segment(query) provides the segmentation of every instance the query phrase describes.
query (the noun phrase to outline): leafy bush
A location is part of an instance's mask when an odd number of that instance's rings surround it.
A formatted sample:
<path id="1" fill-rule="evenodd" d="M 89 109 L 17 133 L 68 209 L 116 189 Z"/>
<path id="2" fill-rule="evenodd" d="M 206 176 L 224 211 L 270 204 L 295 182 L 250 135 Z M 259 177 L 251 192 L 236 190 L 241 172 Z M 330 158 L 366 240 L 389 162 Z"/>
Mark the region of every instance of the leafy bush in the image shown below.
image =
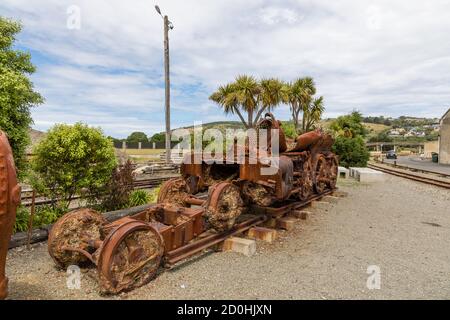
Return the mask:
<path id="1" fill-rule="evenodd" d="M 339 157 L 339 161 L 341 166 L 347 167 L 365 167 L 369 158 L 369 153 L 365 145 L 364 139 L 360 136 L 353 138 L 342 136 L 338 136 L 335 141 L 333 146 L 333 150 Z"/>
<path id="2" fill-rule="evenodd" d="M 13 230 L 14 233 L 19 232 L 23 232 L 28 230 L 29 216 L 29 212 L 27 208 L 20 205 L 17 209 L 16 218 L 15 224 Z"/>
<path id="3" fill-rule="evenodd" d="M 38 227 L 53 224 L 68 211 L 65 205 L 62 205 L 54 207 L 50 205 L 43 205 L 41 206 L 37 206 L 36 208 L 34 217 L 33 222 L 33 227 Z"/>
<path id="4" fill-rule="evenodd" d="M 339 117 L 330 124 L 330 129 L 335 132 L 338 136 L 355 137 L 360 136 L 364 137 L 368 134 L 368 130 L 364 126 L 362 122 L 362 116 L 360 112 L 355 111 L 351 113 L 351 114 Z"/>
<path id="5" fill-rule="evenodd" d="M 333 131 L 336 138 L 335 142 L 333 146 L 333 151 L 339 156 L 340 166 L 349 167 L 353 166 L 358 167 L 365 167 L 369 158 L 369 153 L 365 145 L 364 137 L 367 135 L 367 130 L 362 123 L 362 116 L 359 112 L 355 111 L 350 114 L 351 115 L 339 116 L 330 126 L 331 130 Z"/>
<path id="6" fill-rule="evenodd" d="M 65 206 L 54 207 L 47 205 L 43 205 L 41 206 L 37 206 L 35 212 L 33 219 L 33 228 L 36 228 L 55 223 L 57 220 L 67 212 Z M 19 232 L 24 232 L 28 230 L 28 227 L 30 215 L 30 209 L 26 207 L 19 206 L 17 210 L 16 219 L 13 231 L 14 233 Z"/>
<path id="7" fill-rule="evenodd" d="M 147 191 L 143 190 L 136 190 L 132 192 L 129 199 L 129 207 L 132 207 L 144 205 L 150 202 L 151 198 L 150 194 Z"/>
<path id="8" fill-rule="evenodd" d="M 281 126 L 284 132 L 286 137 L 293 139 L 294 139 L 297 137 L 297 133 L 294 124 L 290 122 L 282 122 L 282 124 Z"/>
<path id="9" fill-rule="evenodd" d="M 152 189 L 151 193 L 150 191 L 150 196 L 149 203 L 153 203 L 157 201 L 157 199 L 160 189 L 160 185 L 159 187 Z"/>
<path id="10" fill-rule="evenodd" d="M 17 47 L 14 43 L 17 35 L 21 30 L 21 24 L 2 17 L 0 18 L 0 128 L 7 133 L 14 156 L 19 178 L 23 178 L 26 165 L 25 149 L 30 141 L 28 132 L 32 121 L 30 110 L 33 107 L 42 103 L 43 99 L 34 89 L 29 77 L 36 70 L 31 62 L 31 58 L 30 54 L 17 49 Z"/>
<path id="11" fill-rule="evenodd" d="M 85 200 L 98 197 L 110 179 L 117 162 L 115 156 L 112 141 L 103 135 L 102 129 L 92 128 L 80 122 L 73 125 L 59 124 L 50 129 L 47 135 L 34 149 L 35 156 L 32 162 L 32 167 L 36 175 L 33 185 L 36 189 L 41 189 L 47 197 L 53 200 L 52 205 L 55 209 L 58 198 L 67 200 L 67 208 L 75 195 L 82 195 Z"/>
<path id="12" fill-rule="evenodd" d="M 133 166 L 132 161 L 128 160 L 123 166 L 115 168 L 108 183 L 106 184 L 104 192 L 106 195 L 102 200 L 101 209 L 107 211 L 111 211 L 121 209 L 128 205 L 129 201 L 130 195 L 133 189 Z"/>

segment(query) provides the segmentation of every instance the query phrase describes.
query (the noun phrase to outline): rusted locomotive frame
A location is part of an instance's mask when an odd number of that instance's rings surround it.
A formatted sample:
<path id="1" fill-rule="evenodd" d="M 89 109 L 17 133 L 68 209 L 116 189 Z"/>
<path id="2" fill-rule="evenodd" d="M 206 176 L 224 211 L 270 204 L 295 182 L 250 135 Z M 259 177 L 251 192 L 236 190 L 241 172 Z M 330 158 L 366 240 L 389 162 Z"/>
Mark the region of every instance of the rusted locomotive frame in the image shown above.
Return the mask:
<path id="1" fill-rule="evenodd" d="M 48 247 L 50 255 L 58 266 L 63 267 L 73 264 L 85 265 L 89 261 L 97 266 L 100 286 L 102 292 L 115 294 L 124 291 L 128 291 L 141 286 L 147 283 L 154 278 L 160 266 L 168 268 L 222 242 L 233 235 L 240 234 L 254 226 L 260 225 L 270 218 L 279 218 L 288 214 L 293 210 L 306 206 L 315 200 L 334 191 L 329 190 L 320 195 L 315 195 L 303 202 L 293 202 L 277 208 L 251 206 L 252 214 L 246 215 L 230 229 L 215 233 L 205 228 L 203 215 L 205 209 L 201 207 L 190 208 L 169 206 L 160 204 L 155 205 L 148 209 L 129 217 L 124 217 L 109 224 L 99 213 L 88 209 L 75 210 L 67 214 L 57 222 L 51 231 L 48 241 Z M 193 202 L 207 204 L 206 200 L 192 197 Z"/>
<path id="2" fill-rule="evenodd" d="M 155 205 L 130 217 L 125 217 L 108 224 L 101 214 L 89 209 L 76 210 L 64 215 L 53 227 L 48 238 L 48 249 L 50 255 L 58 266 L 63 268 L 73 264 L 84 264 L 92 261 L 97 267 L 100 283 L 103 292 L 113 294 L 139 287 L 151 280 L 155 275 L 165 254 L 186 245 L 204 231 L 203 208 L 188 208 L 163 205 Z"/>
<path id="3" fill-rule="evenodd" d="M 17 182 L 15 166 L 12 151 L 5 133 L 0 130 L 0 299 L 6 298 L 8 290 L 7 291 L 8 280 L 5 274 L 5 267 L 6 259 L 9 243 L 16 217 L 16 209 L 20 201 L 20 187 Z"/>
<path id="4" fill-rule="evenodd" d="M 147 283 L 154 277 L 160 264 L 169 267 L 223 241 L 230 236 L 240 233 L 271 218 L 279 218 L 294 210 L 307 205 L 312 201 L 332 192 L 335 188 L 337 173 L 337 158 L 331 151 L 333 139 L 319 130 L 300 136 L 293 148 L 289 149 L 279 122 L 269 113 L 258 126 L 262 128 L 279 129 L 278 137 L 281 141 L 278 166 L 273 166 L 265 160 L 271 157 L 271 149 L 257 151 L 257 158 L 252 158 L 249 145 L 245 147 L 244 163 L 239 162 L 235 153 L 233 163 L 218 163 L 186 161 L 181 166 L 181 177 L 169 180 L 162 185 L 158 197 L 158 204 L 133 216 L 124 218 L 111 223 L 102 222 L 101 215 L 88 210 L 70 213 L 54 225 L 49 238 L 49 251 L 56 263 L 62 266 L 90 261 L 97 265 L 101 287 L 104 292 L 113 293 L 129 290 Z M 205 199 L 197 196 L 207 189 L 209 194 Z M 263 174 L 263 169 L 276 169 L 269 174 Z M 191 154 L 192 160 L 203 155 Z M 273 139 L 269 136 L 268 147 Z"/>
<path id="5" fill-rule="evenodd" d="M 220 233 L 211 234 L 205 237 L 177 249 L 168 252 L 165 261 L 165 267 L 171 268 L 174 265 L 179 262 L 189 258 L 196 254 L 217 244 L 221 242 L 234 235 L 239 234 L 251 228 L 252 227 L 260 224 L 267 220 L 268 217 L 264 215 L 257 215 L 238 224 L 234 225 L 232 229 L 224 231 Z"/>

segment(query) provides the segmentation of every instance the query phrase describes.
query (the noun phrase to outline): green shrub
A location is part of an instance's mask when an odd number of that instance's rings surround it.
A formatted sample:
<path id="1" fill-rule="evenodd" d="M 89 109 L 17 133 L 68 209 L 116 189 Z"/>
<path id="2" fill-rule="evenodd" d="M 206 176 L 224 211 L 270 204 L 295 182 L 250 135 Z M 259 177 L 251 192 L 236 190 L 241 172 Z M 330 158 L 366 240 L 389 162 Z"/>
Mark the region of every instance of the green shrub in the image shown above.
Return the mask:
<path id="1" fill-rule="evenodd" d="M 295 126 L 292 122 L 282 122 L 281 128 L 282 128 L 284 132 L 286 137 L 293 139 L 295 139 L 297 136 L 298 135 L 296 131 Z"/>
<path id="2" fill-rule="evenodd" d="M 16 219 L 15 224 L 13 229 L 13 233 L 19 232 L 23 232 L 28 230 L 29 216 L 29 212 L 27 208 L 22 206 L 17 207 Z"/>
<path id="3" fill-rule="evenodd" d="M 160 189 L 160 185 L 159 187 L 152 189 L 150 193 L 150 198 L 149 203 L 154 203 L 158 200 L 157 199 Z"/>
<path id="4" fill-rule="evenodd" d="M 34 157 L 32 163 L 32 167 L 36 175 L 33 185 L 36 189 L 43 189 L 45 195 L 53 200 L 52 206 L 56 207 L 57 199 L 66 199 L 67 208 L 75 195 L 82 195 L 84 200 L 91 200 L 100 196 L 109 180 L 117 163 L 112 142 L 103 133 L 101 129 L 89 127 L 81 122 L 74 125 L 59 124 L 50 129 L 47 135 L 34 149 Z"/>
<path id="5" fill-rule="evenodd" d="M 43 205 L 41 206 L 37 206 L 35 211 L 35 215 L 33 221 L 33 227 L 38 227 L 53 224 L 68 211 L 65 205 L 58 206 L 54 207 L 50 205 Z"/>
<path id="6" fill-rule="evenodd" d="M 30 75 L 35 72 L 35 68 L 31 61 L 31 55 L 25 51 L 20 50 L 19 46 L 15 42 L 22 28 L 20 23 L 1 17 L 0 18 L 0 129 L 7 133 L 8 137 L 14 156 L 15 164 L 17 168 L 19 178 L 23 178 L 25 174 L 26 164 L 26 146 L 30 143 L 29 132 L 30 126 L 33 122 L 30 109 L 44 102 L 42 96 L 34 90 L 33 84 L 30 79 Z"/>
<path id="7" fill-rule="evenodd" d="M 64 205 L 57 207 L 53 207 L 49 205 L 36 206 L 33 222 L 33 228 L 37 228 L 55 223 L 57 220 L 67 212 Z M 19 206 L 17 210 L 16 219 L 13 231 L 14 233 L 19 232 L 24 232 L 28 230 L 29 219 L 30 215 L 30 208 Z"/>
<path id="8" fill-rule="evenodd" d="M 365 167 L 369 158 L 369 153 L 365 145 L 364 137 L 367 135 L 367 131 L 362 123 L 362 117 L 360 113 L 354 110 L 351 114 L 339 117 L 331 123 L 330 128 L 333 132 L 336 139 L 332 149 L 339 157 L 339 162 L 341 166 L 347 167 Z"/>
<path id="9" fill-rule="evenodd" d="M 365 145 L 364 139 L 360 136 L 353 138 L 342 136 L 338 136 L 335 141 L 333 146 L 333 150 L 339 157 L 339 162 L 341 166 L 347 167 L 365 167 L 369 158 L 369 153 Z"/>
<path id="10" fill-rule="evenodd" d="M 136 190 L 132 192 L 129 199 L 129 207 L 132 207 L 144 205 L 150 202 L 151 198 L 150 194 L 147 191 L 143 190 Z"/>

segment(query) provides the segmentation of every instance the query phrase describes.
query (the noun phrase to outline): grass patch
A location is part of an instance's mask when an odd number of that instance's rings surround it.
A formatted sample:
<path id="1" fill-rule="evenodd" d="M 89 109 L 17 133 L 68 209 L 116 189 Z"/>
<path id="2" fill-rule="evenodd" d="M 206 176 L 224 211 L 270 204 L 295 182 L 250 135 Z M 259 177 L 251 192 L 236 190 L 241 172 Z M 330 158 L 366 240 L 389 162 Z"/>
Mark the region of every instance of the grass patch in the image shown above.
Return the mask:
<path id="1" fill-rule="evenodd" d="M 124 152 L 128 155 L 138 155 L 136 156 L 143 155 L 158 155 L 165 151 L 164 149 L 124 149 L 126 150 L 120 149 L 116 149 L 119 151 Z"/>

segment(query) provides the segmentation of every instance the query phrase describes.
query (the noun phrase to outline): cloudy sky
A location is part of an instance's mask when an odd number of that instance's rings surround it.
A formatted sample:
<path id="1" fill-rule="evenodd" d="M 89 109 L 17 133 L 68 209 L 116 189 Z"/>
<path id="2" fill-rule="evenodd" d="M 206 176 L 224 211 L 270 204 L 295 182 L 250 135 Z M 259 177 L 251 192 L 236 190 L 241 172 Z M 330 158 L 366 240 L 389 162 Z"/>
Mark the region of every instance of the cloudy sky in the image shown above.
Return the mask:
<path id="1" fill-rule="evenodd" d="M 238 120 L 231 116 L 226 116 L 207 98 L 219 85 L 231 81 L 238 74 L 246 73 L 261 77 L 274 76 L 286 81 L 301 76 L 313 76 L 316 82 L 319 94 L 325 97 L 326 117 L 333 117 L 358 109 L 366 115 L 404 115 L 440 117 L 450 105 L 450 1 L 388 0 L 369 1 L 357 0 L 326 1 L 322 0 L 273 1 L 265 0 L 165 0 L 158 2 L 163 12 L 168 14 L 175 27 L 170 33 L 172 98 L 172 126 L 192 125 L 194 121 Z M 45 130 L 55 123 L 83 121 L 103 128 L 106 133 L 118 137 L 126 137 L 130 132 L 138 130 L 150 134 L 163 130 L 164 116 L 164 97 L 162 20 L 154 10 L 155 1 L 143 0 L 1 0 L 0 15 L 21 20 L 25 29 L 18 39 L 16 47 L 30 51 L 38 70 L 32 77 L 36 87 L 46 99 L 46 103 L 34 110 L 35 128 Z M 278 117 L 288 120 L 289 114 L 287 106 L 280 106 L 275 112 Z M 79 28 L 74 18 L 79 8 L 81 18 Z"/>

